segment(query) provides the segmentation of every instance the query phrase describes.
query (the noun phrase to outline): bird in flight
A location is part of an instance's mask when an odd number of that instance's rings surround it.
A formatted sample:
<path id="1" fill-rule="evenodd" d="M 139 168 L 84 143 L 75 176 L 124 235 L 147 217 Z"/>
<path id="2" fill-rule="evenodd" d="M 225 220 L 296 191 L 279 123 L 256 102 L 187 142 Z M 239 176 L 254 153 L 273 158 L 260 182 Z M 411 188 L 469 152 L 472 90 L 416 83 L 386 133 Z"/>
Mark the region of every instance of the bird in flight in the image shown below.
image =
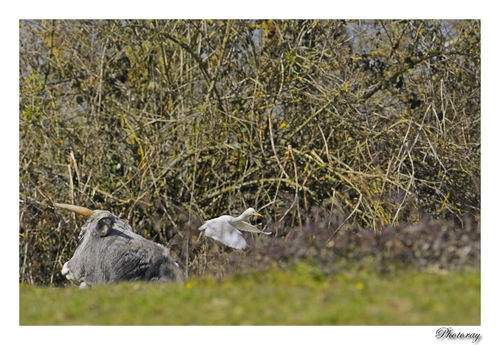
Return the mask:
<path id="1" fill-rule="evenodd" d="M 230 247 L 237 249 L 245 249 L 249 247 L 242 235 L 241 231 L 260 233 L 267 235 L 271 235 L 271 232 L 265 232 L 246 222 L 252 215 L 263 216 L 256 212 L 253 208 L 249 208 L 238 217 L 233 217 L 228 215 L 224 215 L 207 221 L 198 229 L 201 231 L 205 230 L 205 235 L 214 239 Z"/>

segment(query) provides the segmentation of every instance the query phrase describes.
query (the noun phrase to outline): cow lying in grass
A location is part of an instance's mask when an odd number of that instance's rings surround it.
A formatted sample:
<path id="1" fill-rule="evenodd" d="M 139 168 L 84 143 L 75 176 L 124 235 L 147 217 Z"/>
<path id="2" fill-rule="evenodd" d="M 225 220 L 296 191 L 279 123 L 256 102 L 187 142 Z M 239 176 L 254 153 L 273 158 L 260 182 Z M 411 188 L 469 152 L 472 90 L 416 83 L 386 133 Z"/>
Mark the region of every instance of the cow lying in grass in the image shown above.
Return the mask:
<path id="1" fill-rule="evenodd" d="M 144 238 L 133 232 L 130 225 L 110 212 L 102 210 L 91 210 L 78 206 L 62 204 L 54 204 L 58 207 L 63 208 L 89 218 L 81 229 L 79 243 L 72 258 L 63 265 L 62 273 L 67 279 L 79 283 L 81 288 L 90 285 L 99 285 L 116 283 L 120 281 L 153 281 L 158 282 L 183 281 L 184 277 L 177 263 L 172 259 L 168 248 Z"/>

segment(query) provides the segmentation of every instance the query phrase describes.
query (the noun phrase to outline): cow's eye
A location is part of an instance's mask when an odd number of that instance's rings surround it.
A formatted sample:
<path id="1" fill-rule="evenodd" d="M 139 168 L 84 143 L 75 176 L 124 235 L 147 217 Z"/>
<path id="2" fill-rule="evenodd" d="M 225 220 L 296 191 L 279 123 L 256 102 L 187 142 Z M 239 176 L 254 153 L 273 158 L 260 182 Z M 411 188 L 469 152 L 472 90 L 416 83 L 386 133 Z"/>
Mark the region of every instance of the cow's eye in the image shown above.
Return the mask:
<path id="1" fill-rule="evenodd" d="M 104 237 L 108 235 L 111 231 L 112 229 L 113 221 L 111 218 L 107 217 L 102 219 L 101 218 L 98 222 L 97 227 L 97 233 L 101 236 L 99 237 Z"/>

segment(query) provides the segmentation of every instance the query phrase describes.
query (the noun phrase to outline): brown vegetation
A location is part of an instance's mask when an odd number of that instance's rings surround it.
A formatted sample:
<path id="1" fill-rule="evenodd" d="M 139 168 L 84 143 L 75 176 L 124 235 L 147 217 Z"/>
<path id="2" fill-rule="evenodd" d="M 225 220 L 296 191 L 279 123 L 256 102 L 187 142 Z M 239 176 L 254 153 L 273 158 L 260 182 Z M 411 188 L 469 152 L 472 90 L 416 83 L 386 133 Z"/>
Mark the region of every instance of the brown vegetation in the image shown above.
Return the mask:
<path id="1" fill-rule="evenodd" d="M 480 21 L 322 21 L 308 20 L 210 21 L 115 21 L 20 21 L 20 281 L 36 284 L 61 283 L 60 267 L 72 254 L 83 220 L 53 210 L 53 202 L 71 203 L 94 209 L 107 209 L 128 221 L 137 232 L 158 242 L 170 244 L 185 272 L 203 275 L 215 244 L 198 240 L 196 228 L 206 219 L 223 214 L 238 214 L 251 205 L 264 215 L 263 226 L 276 234 L 271 239 L 258 238 L 257 248 L 248 253 L 222 252 L 228 268 L 235 257 L 247 257 L 247 266 L 260 265 L 266 257 L 277 263 L 300 254 L 300 247 L 286 255 L 290 238 L 300 237 L 306 251 L 313 239 L 327 240 L 316 250 L 330 250 L 325 257 L 349 256 L 339 243 L 354 241 L 353 229 L 365 229 L 378 242 L 387 231 L 396 238 L 407 232 L 408 224 L 417 224 L 426 218 L 428 239 L 473 232 L 470 243 L 462 244 L 478 259 L 480 196 Z M 311 222 L 325 235 L 306 235 Z M 420 243 L 420 253 L 428 251 Z"/>

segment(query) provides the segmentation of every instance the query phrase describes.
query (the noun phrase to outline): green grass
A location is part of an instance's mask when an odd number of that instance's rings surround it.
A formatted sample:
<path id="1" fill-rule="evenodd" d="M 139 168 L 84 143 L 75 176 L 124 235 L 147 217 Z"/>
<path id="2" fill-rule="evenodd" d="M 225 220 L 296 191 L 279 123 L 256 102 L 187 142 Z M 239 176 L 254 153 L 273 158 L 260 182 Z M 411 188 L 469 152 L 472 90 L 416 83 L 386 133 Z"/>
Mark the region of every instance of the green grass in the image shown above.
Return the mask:
<path id="1" fill-rule="evenodd" d="M 440 274 L 405 271 L 388 274 L 362 272 L 329 276 L 311 273 L 310 267 L 303 265 L 291 271 L 272 270 L 264 273 L 235 276 L 222 281 L 211 279 L 193 279 L 183 285 L 168 284 L 126 283 L 80 290 L 76 287 L 56 288 L 20 285 L 20 325 L 27 325 L 242 325 L 246 324 L 261 325 L 435 325 L 439 324 L 480 325 L 480 271 L 451 272 Z"/>

